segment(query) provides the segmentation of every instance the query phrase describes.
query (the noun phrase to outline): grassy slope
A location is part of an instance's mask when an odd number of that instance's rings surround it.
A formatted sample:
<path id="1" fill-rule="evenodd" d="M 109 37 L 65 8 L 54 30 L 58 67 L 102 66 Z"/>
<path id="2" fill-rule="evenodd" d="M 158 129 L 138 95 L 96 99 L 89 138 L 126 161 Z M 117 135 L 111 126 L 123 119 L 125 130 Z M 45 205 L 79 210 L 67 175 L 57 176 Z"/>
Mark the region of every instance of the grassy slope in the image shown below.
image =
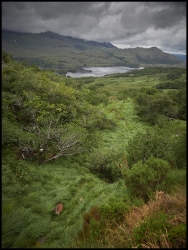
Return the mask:
<path id="1" fill-rule="evenodd" d="M 117 99 L 111 100 L 111 104 L 104 108 L 102 108 L 105 112 L 109 118 L 114 119 L 117 123 L 117 127 L 113 130 L 115 131 L 102 131 L 101 130 L 100 135 L 102 135 L 103 141 L 101 146 L 101 150 L 110 150 L 108 149 L 124 150 L 126 154 L 126 147 L 128 143 L 129 140 L 138 132 L 140 132 L 146 129 L 146 128 L 150 126 L 140 121 L 140 119 L 135 113 L 133 102 L 129 97 L 125 100 L 118 101 Z"/>
<path id="2" fill-rule="evenodd" d="M 22 247 L 36 245 L 38 239 L 43 236 L 47 237 L 46 247 L 68 247 L 73 241 L 74 236 L 82 229 L 82 215 L 89 210 L 92 206 L 100 204 L 108 200 L 110 196 L 126 197 L 125 187 L 122 181 L 110 185 L 106 183 L 89 173 L 83 162 L 83 167 L 79 163 L 63 160 L 58 163 L 46 165 L 42 167 L 38 167 L 36 172 L 36 165 L 30 163 L 18 162 L 18 166 L 14 166 L 17 170 L 17 175 L 15 179 L 11 184 L 14 185 L 14 189 L 8 184 L 6 178 L 13 170 L 13 166 L 3 165 L 3 171 L 6 177 L 3 178 L 3 227 L 3 247 Z M 59 216 L 55 216 L 52 211 L 53 207 L 61 201 L 64 205 L 64 212 Z M 19 164 L 23 169 L 23 164 L 25 170 L 18 174 Z M 25 222 L 20 223 L 20 220 L 25 220 Z M 12 224 L 14 221 L 14 228 Z"/>
<path id="3" fill-rule="evenodd" d="M 15 161 L 11 160 L 10 154 L 4 155 L 2 164 L 3 172 L 2 184 L 3 234 L 3 247 L 38 247 L 40 246 L 49 248 L 70 247 L 78 231 L 82 229 L 83 221 L 82 215 L 89 210 L 92 206 L 101 204 L 109 200 L 110 197 L 121 197 L 126 201 L 128 198 L 124 181 L 121 180 L 112 184 L 108 184 L 91 174 L 87 168 L 87 155 L 77 157 L 60 159 L 51 164 L 44 165 L 40 167 L 33 163 L 18 161 L 16 166 Z M 126 147 L 128 142 L 136 132 L 147 129 L 148 125 L 140 121 L 139 117 L 135 114 L 133 106 L 132 100 L 128 98 L 119 102 L 115 97 L 107 107 L 100 106 L 108 116 L 116 120 L 117 126 L 114 131 L 101 131 L 100 135 L 103 141 L 100 145 L 98 150 L 102 151 L 113 150 L 124 150 L 126 155 Z M 153 86 L 161 82 L 159 79 L 152 76 L 148 78 L 146 76 L 137 78 L 96 78 L 94 83 L 98 83 L 102 82 L 105 86 L 100 89 L 109 90 L 115 95 L 118 90 L 122 90 L 131 88 L 140 88 L 140 86 Z M 52 211 L 53 207 L 59 202 L 63 202 L 65 207 L 63 213 L 59 216 L 55 216 Z M 46 237 L 46 241 L 42 246 L 39 240 L 42 236 Z M 184 121 L 181 126 L 185 126 Z M 178 122 L 176 126 L 180 126 Z"/>
<path id="4" fill-rule="evenodd" d="M 47 241 L 41 246 L 49 248 L 68 247 L 73 243 L 73 239 L 82 228 L 83 224 L 83 214 L 89 211 L 92 206 L 97 206 L 108 201 L 112 197 L 119 197 L 126 201 L 128 198 L 126 191 L 126 187 L 123 180 L 110 184 L 103 181 L 91 174 L 87 168 L 87 156 L 68 159 L 60 159 L 51 164 L 38 167 L 36 172 L 36 165 L 31 163 L 26 163 L 22 161 L 18 161 L 18 166 L 14 166 L 3 164 L 3 172 L 8 179 L 8 172 L 16 171 L 16 177 L 14 182 L 14 189 L 7 184 L 7 180 L 3 178 L 3 218 L 5 221 L 2 239 L 13 247 L 38 247 L 42 244 L 38 240 L 45 235 Z M 104 109 L 109 116 L 117 120 L 118 125 L 115 131 L 106 131 L 100 132 L 104 141 L 100 146 L 99 151 L 126 149 L 127 141 L 137 132 L 147 128 L 147 125 L 140 122 L 134 112 L 131 99 L 123 101 L 114 101 Z M 53 207 L 61 201 L 64 205 L 64 211 L 59 217 L 55 216 L 52 211 Z M 21 234 L 17 235 L 16 228 L 12 227 L 12 219 L 16 225 L 19 225 L 19 221 L 25 219 L 27 224 L 20 225 L 19 230 Z M 116 112 L 110 112 L 111 108 L 119 110 L 120 117 Z M 3 162 L 8 162 L 5 157 Z"/>
<path id="5" fill-rule="evenodd" d="M 126 200 L 126 188 L 122 180 L 112 184 L 108 184 L 91 174 L 86 167 L 87 161 L 87 157 L 83 155 L 83 158 L 78 158 L 79 162 L 75 158 L 71 159 L 63 159 L 50 164 L 38 167 L 36 173 L 36 165 L 31 163 L 18 162 L 18 166 L 7 166 L 7 161 L 5 156 L 3 172 L 6 177 L 8 175 L 6 171 L 11 172 L 16 171 L 16 176 L 14 184 L 15 188 L 14 190 L 6 184 L 8 180 L 3 178 L 3 208 L 4 220 L 8 216 L 15 217 L 15 224 L 18 224 L 17 217 L 18 219 L 25 217 L 33 218 L 32 229 L 29 225 L 21 225 L 19 229 L 21 233 L 18 238 L 14 227 L 11 232 L 7 232 L 10 221 L 6 221 L 3 238 L 5 243 L 7 241 L 15 247 L 21 247 L 35 245 L 39 237 L 46 236 L 47 241 L 44 247 L 64 247 L 69 246 L 72 242 L 74 237 L 82 227 L 83 220 L 82 215 L 86 212 L 93 206 L 103 203 L 111 197 L 121 197 Z M 134 112 L 131 99 L 120 101 L 113 100 L 111 104 L 103 109 L 108 116 L 116 120 L 118 125 L 115 131 L 104 131 L 100 133 L 104 142 L 100 144 L 99 150 L 104 151 L 112 149 L 120 150 L 125 149 L 128 141 L 138 130 L 144 129 L 145 125 L 142 124 Z M 52 212 L 53 207 L 59 202 L 63 202 L 65 206 L 63 213 L 59 217 L 55 217 Z M 8 192 L 11 198 L 6 197 Z M 14 208 L 13 212 L 8 212 Z"/>

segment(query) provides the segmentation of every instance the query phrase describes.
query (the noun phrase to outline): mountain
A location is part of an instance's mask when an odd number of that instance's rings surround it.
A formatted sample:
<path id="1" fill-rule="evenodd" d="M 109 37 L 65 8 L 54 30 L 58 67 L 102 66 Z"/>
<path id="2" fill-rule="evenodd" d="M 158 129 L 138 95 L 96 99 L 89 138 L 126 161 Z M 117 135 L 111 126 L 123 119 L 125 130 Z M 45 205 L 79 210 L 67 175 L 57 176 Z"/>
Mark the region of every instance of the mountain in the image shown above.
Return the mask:
<path id="1" fill-rule="evenodd" d="M 4 51 L 12 54 L 14 59 L 22 61 L 27 60 L 30 64 L 34 64 L 41 67 L 54 68 L 60 70 L 64 73 L 68 71 L 74 71 L 78 68 L 89 66 L 115 66 L 138 67 L 146 65 L 163 64 L 173 65 L 183 63 L 180 59 L 170 54 L 164 52 L 156 47 L 148 48 L 119 49 L 110 43 L 106 42 L 101 43 L 94 41 L 87 41 L 83 39 L 74 38 L 69 36 L 63 36 L 50 31 L 35 34 L 31 33 L 25 33 L 2 30 L 2 48 Z"/>
<path id="2" fill-rule="evenodd" d="M 183 61 L 186 61 L 186 55 L 178 54 L 171 54 L 174 56 L 178 58 Z"/>

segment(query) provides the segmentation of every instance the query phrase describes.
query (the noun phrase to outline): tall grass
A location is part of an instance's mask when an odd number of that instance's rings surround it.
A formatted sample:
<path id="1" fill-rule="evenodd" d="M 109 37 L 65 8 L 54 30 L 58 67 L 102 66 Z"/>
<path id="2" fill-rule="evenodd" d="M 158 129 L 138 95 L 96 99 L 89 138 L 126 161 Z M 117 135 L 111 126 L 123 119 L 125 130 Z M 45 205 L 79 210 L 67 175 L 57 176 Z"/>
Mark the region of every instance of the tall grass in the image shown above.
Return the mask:
<path id="1" fill-rule="evenodd" d="M 65 161 L 62 160 L 54 164 L 50 164 L 38 167 L 34 163 L 24 162 L 25 168 L 22 178 L 15 178 L 13 185 L 6 185 L 10 182 L 6 175 L 8 171 L 10 176 L 14 176 L 14 172 L 19 162 L 15 162 L 11 159 L 10 165 L 7 158 L 7 163 L 3 165 L 6 170 L 3 174 L 3 195 L 2 204 L 3 212 L 2 223 L 3 247 L 13 248 L 20 247 L 20 248 L 41 246 L 46 247 L 67 247 L 71 245 L 79 230 L 81 230 L 83 222 L 83 214 L 88 211 L 92 206 L 102 204 L 108 199 L 109 195 L 116 196 L 125 196 L 125 187 L 123 182 L 114 183 L 110 185 L 91 174 L 87 168 L 66 159 Z M 64 204 L 64 209 L 61 215 L 55 216 L 52 210 L 60 202 Z M 41 245 L 39 241 L 40 237 L 45 237 L 45 242 Z M 37 182 L 36 179 L 36 171 L 37 173 Z"/>
<path id="2" fill-rule="evenodd" d="M 133 137 L 137 132 L 141 132 L 146 130 L 149 126 L 147 123 L 141 122 L 139 117 L 136 114 L 133 103 L 132 99 L 128 98 L 125 100 L 112 100 L 110 104 L 109 105 L 105 107 L 101 107 L 104 111 L 108 117 L 116 121 L 117 125 L 117 126 L 113 131 L 105 130 L 101 131 L 100 134 L 101 135 L 103 139 L 100 145 L 100 149 L 103 150 L 110 150 L 124 151 L 126 154 L 126 148 L 128 144 L 128 141 L 133 138 Z"/>

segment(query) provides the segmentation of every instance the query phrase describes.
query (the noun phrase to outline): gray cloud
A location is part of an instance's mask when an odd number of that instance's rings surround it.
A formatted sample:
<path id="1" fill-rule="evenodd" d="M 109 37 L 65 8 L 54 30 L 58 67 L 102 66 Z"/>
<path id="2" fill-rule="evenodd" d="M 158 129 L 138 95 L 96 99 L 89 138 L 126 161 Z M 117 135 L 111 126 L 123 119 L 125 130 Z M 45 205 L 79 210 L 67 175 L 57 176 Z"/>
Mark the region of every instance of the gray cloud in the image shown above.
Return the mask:
<path id="1" fill-rule="evenodd" d="M 186 53 L 186 2 L 2 2 L 2 28 L 7 30 L 36 33 L 43 32 L 49 30 L 62 35 L 75 37 L 103 42 L 110 42 L 120 48 L 139 47 L 150 47 L 155 46 L 167 51 Z"/>

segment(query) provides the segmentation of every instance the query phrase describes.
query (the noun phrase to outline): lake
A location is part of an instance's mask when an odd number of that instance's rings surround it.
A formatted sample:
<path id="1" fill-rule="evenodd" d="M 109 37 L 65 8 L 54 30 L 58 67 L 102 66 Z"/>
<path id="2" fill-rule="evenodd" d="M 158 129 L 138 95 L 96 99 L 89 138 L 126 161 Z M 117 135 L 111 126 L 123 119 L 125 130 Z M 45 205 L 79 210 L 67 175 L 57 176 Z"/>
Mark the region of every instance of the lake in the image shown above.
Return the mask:
<path id="1" fill-rule="evenodd" d="M 84 67 L 82 71 L 78 71 L 74 73 L 70 72 L 67 72 L 66 76 L 68 76 L 74 78 L 88 77 L 92 76 L 93 77 L 100 77 L 108 74 L 119 73 L 123 73 L 128 72 L 132 70 L 136 70 L 143 69 L 143 67 L 138 68 L 134 68 L 119 66 L 115 66 L 113 67 Z"/>

